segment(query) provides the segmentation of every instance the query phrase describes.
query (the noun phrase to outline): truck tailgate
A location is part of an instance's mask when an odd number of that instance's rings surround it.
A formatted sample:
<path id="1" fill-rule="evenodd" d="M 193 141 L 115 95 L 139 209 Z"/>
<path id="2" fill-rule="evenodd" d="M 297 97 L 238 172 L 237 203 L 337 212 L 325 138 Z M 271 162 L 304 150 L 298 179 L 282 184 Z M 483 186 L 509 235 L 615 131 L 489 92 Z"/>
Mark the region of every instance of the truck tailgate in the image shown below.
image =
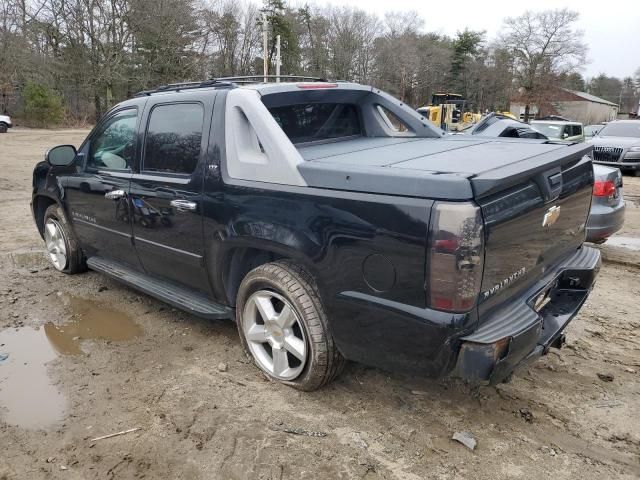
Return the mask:
<path id="1" fill-rule="evenodd" d="M 527 288 L 555 264 L 574 252 L 584 241 L 586 233 L 585 227 L 591 203 L 593 171 L 590 159 L 585 155 L 590 149 L 584 145 L 576 145 L 525 160 L 483 173 L 471 180 L 485 221 L 486 235 L 484 271 L 479 302 L 480 318 L 490 309 L 505 302 L 515 294 Z"/>

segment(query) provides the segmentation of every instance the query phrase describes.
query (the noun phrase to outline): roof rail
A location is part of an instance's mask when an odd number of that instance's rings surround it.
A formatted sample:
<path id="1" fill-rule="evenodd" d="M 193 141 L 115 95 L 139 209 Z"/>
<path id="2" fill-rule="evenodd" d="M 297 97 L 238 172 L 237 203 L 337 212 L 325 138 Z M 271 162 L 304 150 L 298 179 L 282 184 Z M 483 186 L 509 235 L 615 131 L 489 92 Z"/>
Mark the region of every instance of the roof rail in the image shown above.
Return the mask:
<path id="1" fill-rule="evenodd" d="M 160 86 L 154 89 L 141 91 L 135 94 L 134 97 L 147 96 L 156 93 L 172 91 L 177 92 L 183 90 L 213 87 L 232 87 L 237 84 L 263 83 L 265 79 L 270 80 L 276 80 L 280 79 L 300 81 L 327 82 L 327 79 L 310 76 L 288 75 L 251 75 L 247 76 L 238 76 L 215 78 L 203 81 L 174 83 Z"/>
<path id="2" fill-rule="evenodd" d="M 284 79 L 288 80 L 301 81 L 327 82 L 327 79 L 319 77 L 310 76 L 290 75 L 249 75 L 247 76 L 242 76 L 222 77 L 215 79 L 219 81 L 226 81 L 240 84 L 251 83 L 264 83 L 264 80 L 279 80 Z"/>
<path id="3" fill-rule="evenodd" d="M 234 83 L 218 79 L 212 79 L 208 80 L 195 82 L 186 82 L 174 83 L 160 86 L 154 89 L 141 91 L 135 94 L 134 97 L 146 96 L 156 93 L 171 91 L 177 92 L 183 90 L 213 87 L 232 87 Z"/>

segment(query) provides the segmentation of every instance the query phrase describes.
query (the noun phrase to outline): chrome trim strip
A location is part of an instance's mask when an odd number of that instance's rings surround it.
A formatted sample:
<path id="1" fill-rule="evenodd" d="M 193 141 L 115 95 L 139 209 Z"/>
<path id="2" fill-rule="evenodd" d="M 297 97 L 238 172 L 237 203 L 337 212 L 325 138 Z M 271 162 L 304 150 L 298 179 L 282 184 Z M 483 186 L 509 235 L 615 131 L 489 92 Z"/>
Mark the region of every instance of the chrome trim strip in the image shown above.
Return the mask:
<path id="1" fill-rule="evenodd" d="M 101 230 L 129 238 L 133 237 L 130 233 L 126 233 L 113 229 L 106 227 L 77 218 L 72 218 L 73 223 L 80 223 Z"/>
<path id="2" fill-rule="evenodd" d="M 179 249 L 166 245 L 155 242 L 141 237 L 135 236 L 134 239 L 135 243 L 139 241 L 145 243 L 158 247 L 169 250 L 175 253 L 189 256 L 196 259 L 202 260 L 204 257 L 201 255 Z"/>

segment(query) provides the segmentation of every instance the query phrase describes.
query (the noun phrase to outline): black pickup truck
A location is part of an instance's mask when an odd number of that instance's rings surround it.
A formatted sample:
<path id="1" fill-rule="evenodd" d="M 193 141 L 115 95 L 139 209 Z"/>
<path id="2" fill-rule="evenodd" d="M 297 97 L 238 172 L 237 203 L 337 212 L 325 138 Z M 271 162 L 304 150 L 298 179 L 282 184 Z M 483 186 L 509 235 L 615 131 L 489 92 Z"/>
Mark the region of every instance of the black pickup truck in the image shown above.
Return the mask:
<path id="1" fill-rule="evenodd" d="M 173 85 L 141 93 L 108 112 L 78 149 L 67 145 L 52 148 L 34 169 L 32 212 L 54 267 L 71 275 L 90 267 L 193 314 L 212 319 L 235 319 L 245 352 L 268 377 L 306 391 L 316 389 L 334 378 L 348 359 L 380 367 L 436 377 L 449 375 L 475 382 L 502 382 L 517 367 L 563 344 L 565 328 L 583 304 L 593 286 L 600 263 L 599 251 L 583 245 L 594 180 L 589 146 L 560 144 L 541 140 L 495 139 L 448 136 L 402 102 L 377 89 L 352 83 L 296 80 L 282 83 L 250 83 L 251 79 L 239 78 Z"/>

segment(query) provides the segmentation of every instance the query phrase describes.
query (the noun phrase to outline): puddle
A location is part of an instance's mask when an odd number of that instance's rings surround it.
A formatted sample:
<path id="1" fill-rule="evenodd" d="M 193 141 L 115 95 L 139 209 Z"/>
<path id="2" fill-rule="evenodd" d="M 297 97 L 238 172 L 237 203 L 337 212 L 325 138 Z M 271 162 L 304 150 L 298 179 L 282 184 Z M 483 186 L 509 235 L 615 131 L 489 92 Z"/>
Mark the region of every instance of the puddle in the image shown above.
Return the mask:
<path id="1" fill-rule="evenodd" d="M 143 334 L 142 328 L 133 321 L 129 315 L 101 304 L 83 298 L 68 296 L 59 297 L 72 315 L 70 320 L 62 325 L 56 325 L 50 322 L 43 326 L 47 337 L 54 349 L 61 354 L 73 355 L 82 353 L 81 346 L 82 340 L 124 341 Z"/>
<path id="2" fill-rule="evenodd" d="M 616 236 L 612 236 L 607 240 L 606 245 L 625 248 L 631 250 L 640 251 L 640 238 L 632 237 Z"/>
<path id="3" fill-rule="evenodd" d="M 122 341 L 141 335 L 144 331 L 127 314 L 90 300 L 69 296 L 59 297 L 69 315 L 68 321 L 59 325 L 50 322 L 40 328 L 23 327 L 16 329 L 11 328 L 0 332 L 0 353 L 9 355 L 6 359 L 0 362 L 0 414 L 7 423 L 31 429 L 48 427 L 63 419 L 66 411 L 66 399 L 52 382 L 47 373 L 47 363 L 61 355 L 76 355 L 82 353 L 82 340 Z"/>
<path id="4" fill-rule="evenodd" d="M 47 373 L 47 362 L 56 358 L 57 354 L 48 340 L 42 328 L 38 330 L 28 327 L 17 329 L 10 329 L 0 332 L 0 352 L 8 353 L 9 357 L 0 363 L 0 413 L 6 422 L 28 428 L 44 428 L 62 419 L 66 408 L 66 400 L 59 390 L 52 383 Z"/>

